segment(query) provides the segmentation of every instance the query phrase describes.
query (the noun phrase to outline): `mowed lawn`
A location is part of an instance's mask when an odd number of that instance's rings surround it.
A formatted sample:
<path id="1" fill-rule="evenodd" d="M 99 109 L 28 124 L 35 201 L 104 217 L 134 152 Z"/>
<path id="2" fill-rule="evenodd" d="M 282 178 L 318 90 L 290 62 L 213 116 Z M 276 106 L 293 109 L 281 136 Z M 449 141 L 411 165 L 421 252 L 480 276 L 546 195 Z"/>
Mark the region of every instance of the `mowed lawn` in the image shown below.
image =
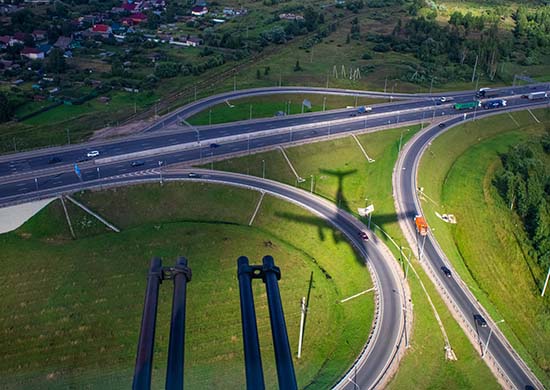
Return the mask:
<path id="1" fill-rule="evenodd" d="M 0 278 L 0 327 L 4 335 L 0 338 L 0 388 L 27 388 L 53 387 L 88 388 L 127 388 L 131 386 L 148 267 L 152 256 L 162 256 L 165 265 L 174 264 L 176 257 L 185 254 L 193 271 L 193 280 L 188 284 L 185 369 L 185 388 L 243 388 L 245 384 L 236 261 L 238 256 L 247 255 L 253 264 L 260 264 L 264 255 L 271 254 L 282 271 L 280 286 L 292 352 L 297 352 L 301 297 L 306 295 L 312 271 L 313 281 L 302 359 L 294 361 L 300 387 L 325 389 L 330 386 L 352 362 L 362 348 L 370 330 L 374 310 L 372 294 L 342 304 L 337 301 L 373 286 L 367 270 L 343 238 L 320 220 L 300 208 L 266 196 L 252 228 L 247 226 L 259 197 L 258 193 L 223 186 L 172 183 L 164 186 L 152 185 L 77 194 L 79 199 L 122 229 L 121 233 L 110 232 L 73 207 L 68 206 L 78 239 L 72 241 L 59 201 L 53 203 L 15 232 L 0 236 L 0 261 L 4 270 Z M 163 388 L 167 356 L 172 289 L 169 281 L 161 285 L 152 388 Z M 264 285 L 259 281 L 254 288 L 266 383 L 273 389 L 277 384 Z"/>
<path id="2" fill-rule="evenodd" d="M 528 111 L 501 115 L 461 126 L 450 130 L 433 142 L 422 159 L 419 176 L 419 185 L 423 187 L 427 196 L 422 204 L 432 230 L 457 271 L 473 292 L 489 311 L 495 321 L 505 319 L 499 326 L 517 350 L 546 386 L 550 386 L 550 303 L 547 297 L 543 299 L 540 295 L 546 272 L 538 266 L 531 256 L 527 238 L 519 220 L 501 198 L 492 182 L 495 171 L 501 167 L 499 154 L 507 151 L 509 147 L 523 142 L 534 136 L 540 136 L 550 123 L 550 112 L 546 110 L 533 110 L 533 114 L 543 123 L 537 123 Z M 448 225 L 435 216 L 435 212 L 455 214 L 458 225 Z"/>
<path id="3" fill-rule="evenodd" d="M 305 112 L 314 112 L 323 111 L 323 107 L 327 110 L 337 109 L 387 102 L 387 99 L 379 99 L 349 96 L 313 94 L 275 94 L 273 95 L 258 96 L 233 100 L 229 100 L 198 113 L 189 118 L 188 122 L 193 125 L 203 125 L 225 123 L 242 120 L 271 117 L 275 116 L 279 113 L 288 115 L 299 114 Z M 305 99 L 310 101 L 311 105 L 311 109 L 304 106 L 302 111 L 302 105 Z"/>
<path id="4" fill-rule="evenodd" d="M 376 207 L 371 221 L 390 235 L 399 244 L 406 246 L 395 213 L 391 179 L 393 168 L 398 155 L 400 140 L 403 146 L 419 129 L 420 125 L 381 131 L 357 136 L 367 153 L 375 162 L 369 164 L 353 138 L 349 137 L 286 148 L 286 151 L 296 170 L 306 181 L 299 186 L 307 191 L 311 190 L 312 178 L 314 192 L 358 216 L 357 209 L 371 203 Z M 431 388 L 460 389 L 473 388 L 498 389 L 499 385 L 450 313 L 418 263 L 413 258 L 413 262 L 437 309 L 458 359 L 455 363 L 446 361 L 444 353 L 444 340 L 432 310 L 418 281 L 411 271 L 409 275 L 413 309 L 413 329 L 410 337 L 410 347 L 400 365 L 397 373 L 387 387 L 391 389 L 415 388 L 422 389 Z M 264 164 L 266 178 L 297 186 L 296 179 L 279 151 L 272 151 L 214 163 L 214 169 L 245 173 L 262 177 Z M 400 257 L 399 252 L 378 228 L 374 231 L 388 246 L 396 258 Z"/>

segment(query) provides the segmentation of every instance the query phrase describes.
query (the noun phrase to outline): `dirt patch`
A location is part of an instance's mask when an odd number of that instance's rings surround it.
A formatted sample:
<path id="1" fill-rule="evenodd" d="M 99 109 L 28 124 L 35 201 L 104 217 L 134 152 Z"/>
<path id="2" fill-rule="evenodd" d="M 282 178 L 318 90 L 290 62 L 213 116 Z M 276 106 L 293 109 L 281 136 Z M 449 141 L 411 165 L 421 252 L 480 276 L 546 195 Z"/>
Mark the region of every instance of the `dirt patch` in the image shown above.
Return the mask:
<path id="1" fill-rule="evenodd" d="M 95 131 L 90 139 L 91 140 L 99 140 L 112 138 L 140 133 L 142 130 L 150 124 L 148 121 L 142 120 L 140 121 L 134 122 L 119 126 L 115 127 L 108 127 L 100 129 Z"/>

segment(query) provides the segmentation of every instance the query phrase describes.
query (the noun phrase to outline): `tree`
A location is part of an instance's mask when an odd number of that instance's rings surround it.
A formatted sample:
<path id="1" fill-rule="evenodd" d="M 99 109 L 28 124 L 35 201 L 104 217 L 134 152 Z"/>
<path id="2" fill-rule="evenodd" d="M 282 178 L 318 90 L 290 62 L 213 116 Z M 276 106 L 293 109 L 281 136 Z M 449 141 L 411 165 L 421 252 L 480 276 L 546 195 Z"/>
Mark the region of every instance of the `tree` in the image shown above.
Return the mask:
<path id="1" fill-rule="evenodd" d="M 5 93 L 1 92 L 0 93 L 0 123 L 5 122 L 10 120 L 13 114 L 13 108 L 11 103 Z"/>
<path id="2" fill-rule="evenodd" d="M 61 49 L 55 48 L 51 52 L 47 59 L 46 67 L 50 72 L 57 73 L 64 73 L 66 69 L 66 62 Z"/>

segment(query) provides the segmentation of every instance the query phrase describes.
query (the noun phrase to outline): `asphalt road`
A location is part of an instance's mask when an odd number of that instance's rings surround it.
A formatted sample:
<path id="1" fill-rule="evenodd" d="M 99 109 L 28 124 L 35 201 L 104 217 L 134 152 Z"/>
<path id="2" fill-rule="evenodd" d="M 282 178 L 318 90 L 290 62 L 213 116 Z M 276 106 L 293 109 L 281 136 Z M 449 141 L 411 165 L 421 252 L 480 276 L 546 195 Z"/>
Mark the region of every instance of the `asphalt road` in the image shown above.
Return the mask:
<path id="1" fill-rule="evenodd" d="M 432 121 L 442 116 L 462 114 L 470 117 L 474 115 L 481 115 L 488 110 L 478 109 L 474 111 L 458 112 L 449 105 L 434 106 L 432 100 L 427 101 L 413 101 L 376 107 L 371 113 L 362 116 L 350 117 L 351 110 L 321 113 L 305 116 L 293 116 L 281 119 L 268 119 L 247 124 L 232 124 L 185 131 L 169 132 L 161 132 L 142 137 L 133 137 L 90 144 L 85 144 L 0 156 L 0 205 L 23 198 L 29 193 L 71 183 L 75 183 L 81 180 L 74 172 L 74 164 L 77 163 L 82 173 L 82 181 L 158 167 L 159 162 L 165 165 L 225 155 L 283 144 L 302 141 L 381 126 L 397 126 L 401 123 L 411 121 Z M 104 159 L 147 151 L 148 155 L 128 158 L 144 163 L 138 167 L 131 167 L 131 161 L 119 161 L 103 163 Z M 509 107 L 527 106 L 533 102 L 519 98 L 507 98 Z M 85 157 L 89 150 L 99 150 L 100 156 L 94 159 Z M 185 150 L 162 150 L 187 145 Z M 515 93 L 522 93 L 532 90 L 523 86 L 524 91 L 516 88 Z M 504 90 L 500 95 L 507 95 L 510 91 Z M 54 157 L 61 161 L 55 163 Z M 462 99 L 457 97 L 455 101 Z"/>
<path id="2" fill-rule="evenodd" d="M 422 257 L 422 261 L 428 262 L 439 285 L 443 286 L 451 300 L 459 311 L 463 320 L 467 325 L 465 331 L 472 333 L 477 342 L 478 350 L 480 354 L 487 341 L 491 328 L 494 329 L 488 347 L 488 353 L 507 378 L 509 387 L 520 389 L 543 389 L 542 385 L 508 343 L 489 316 L 454 270 L 438 245 L 435 239 L 430 233 L 426 238 Z M 411 237 L 415 237 L 420 246 L 422 245 L 422 237 L 416 234 L 414 219 L 415 215 L 423 215 L 417 193 L 416 177 L 420 158 L 426 146 L 449 127 L 462 123 L 460 117 L 447 121 L 447 128 L 433 127 L 414 138 L 404 151 L 394 171 L 394 186 L 398 186 L 395 191 L 401 217 L 404 221 Z M 475 320 L 475 315 L 481 315 L 488 323 L 487 327 L 480 326 L 479 322 Z M 452 277 L 447 277 L 442 270 L 442 265 L 452 270 Z M 413 248 L 417 242 L 411 242 Z"/>

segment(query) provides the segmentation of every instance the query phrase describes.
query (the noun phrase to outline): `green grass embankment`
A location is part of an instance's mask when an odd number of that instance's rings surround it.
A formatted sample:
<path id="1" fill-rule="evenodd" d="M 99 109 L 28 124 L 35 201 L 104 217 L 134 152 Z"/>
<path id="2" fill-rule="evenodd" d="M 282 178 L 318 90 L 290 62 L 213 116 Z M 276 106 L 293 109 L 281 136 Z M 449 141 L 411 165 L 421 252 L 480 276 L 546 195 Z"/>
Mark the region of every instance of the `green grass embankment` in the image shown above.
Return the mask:
<path id="1" fill-rule="evenodd" d="M 177 256 L 185 254 L 193 271 L 193 280 L 188 286 L 187 303 L 185 373 L 186 388 L 245 387 L 236 262 L 237 256 L 246 255 L 257 265 L 265 254 L 273 255 L 282 272 L 280 286 L 291 347 L 296 352 L 300 314 L 300 299 L 307 294 L 310 273 L 313 272 L 313 287 L 305 333 L 303 358 L 295 363 L 299 385 L 322 389 L 329 387 L 351 363 L 362 347 L 371 327 L 374 306 L 371 294 L 343 304 L 337 304 L 340 299 L 372 287 L 370 277 L 348 243 L 323 222 L 300 208 L 266 196 L 252 228 L 247 225 L 259 197 L 258 193 L 223 186 L 171 183 L 163 186 L 151 185 L 77 194 L 80 200 L 122 229 L 121 233 L 109 232 L 69 205 L 78 240 L 71 240 L 61 206 L 56 201 L 14 232 L 0 236 L 0 261 L 4 271 L 0 277 L 0 324 L 5 337 L 0 338 L 0 388 L 80 387 L 103 388 L 127 388 L 131 386 L 148 266 L 152 256 L 163 256 L 165 266 L 173 264 Z M 171 292 L 170 284 L 166 281 L 161 288 L 153 374 L 153 388 L 163 387 L 168 344 Z M 268 389 L 277 384 L 264 286 L 259 281 L 254 287 L 260 339 Z"/>
<path id="2" fill-rule="evenodd" d="M 456 270 L 477 298 L 489 312 L 495 321 L 505 319 L 504 323 L 498 325 L 512 344 L 546 386 L 550 385 L 550 363 L 549 300 L 539 297 L 546 270 L 541 269 L 530 255 L 531 249 L 520 221 L 504 202 L 493 185 L 494 173 L 501 167 L 499 153 L 506 152 L 508 148 L 541 134 L 550 123 L 550 113 L 546 108 L 532 111 L 541 123 L 537 123 L 528 111 L 505 114 L 466 124 L 450 130 L 433 142 L 426 152 L 421 162 L 419 174 L 419 186 L 423 186 L 426 197 L 422 202 L 423 209 L 434 234 Z M 458 224 L 448 225 L 436 216 L 435 212 L 455 214 Z"/>
<path id="3" fill-rule="evenodd" d="M 297 114 L 304 112 L 316 112 L 323 111 L 323 104 L 326 110 L 341 109 L 352 105 L 352 107 L 387 102 L 387 99 L 378 99 L 359 97 L 330 95 L 324 96 L 320 94 L 274 94 L 276 95 L 259 96 L 255 97 L 232 100 L 214 106 L 194 115 L 187 120 L 191 125 L 203 125 L 225 123 L 236 121 L 261 118 L 272 117 L 280 113 L 288 115 Z M 302 104 L 305 99 L 311 101 L 311 109 L 304 107 L 304 111 L 302 111 Z"/>

